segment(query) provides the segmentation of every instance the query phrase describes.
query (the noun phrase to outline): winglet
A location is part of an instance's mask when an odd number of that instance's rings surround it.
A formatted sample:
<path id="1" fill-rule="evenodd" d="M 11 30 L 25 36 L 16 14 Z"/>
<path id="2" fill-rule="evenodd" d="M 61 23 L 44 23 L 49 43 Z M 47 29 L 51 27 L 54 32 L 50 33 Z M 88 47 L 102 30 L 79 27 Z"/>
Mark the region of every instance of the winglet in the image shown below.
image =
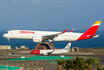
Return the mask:
<path id="1" fill-rule="evenodd" d="M 71 44 L 73 42 L 68 42 Z"/>
<path id="2" fill-rule="evenodd" d="M 69 29 L 67 29 L 62 32 L 63 33 L 64 33 Z"/>
<path id="3" fill-rule="evenodd" d="M 73 29 L 69 32 L 73 32 L 75 30 Z"/>

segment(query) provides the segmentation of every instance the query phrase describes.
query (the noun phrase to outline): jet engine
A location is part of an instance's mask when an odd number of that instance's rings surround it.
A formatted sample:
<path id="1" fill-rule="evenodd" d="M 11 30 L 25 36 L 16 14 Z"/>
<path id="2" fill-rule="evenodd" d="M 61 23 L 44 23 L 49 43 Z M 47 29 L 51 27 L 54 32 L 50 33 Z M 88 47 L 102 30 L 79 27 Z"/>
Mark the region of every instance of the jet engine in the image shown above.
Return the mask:
<path id="1" fill-rule="evenodd" d="M 35 36 L 37 37 L 33 37 L 33 42 L 42 42 L 42 40 L 43 40 L 41 36 Z"/>
<path id="2" fill-rule="evenodd" d="M 43 53 L 43 55 L 49 55 L 47 53 Z"/>

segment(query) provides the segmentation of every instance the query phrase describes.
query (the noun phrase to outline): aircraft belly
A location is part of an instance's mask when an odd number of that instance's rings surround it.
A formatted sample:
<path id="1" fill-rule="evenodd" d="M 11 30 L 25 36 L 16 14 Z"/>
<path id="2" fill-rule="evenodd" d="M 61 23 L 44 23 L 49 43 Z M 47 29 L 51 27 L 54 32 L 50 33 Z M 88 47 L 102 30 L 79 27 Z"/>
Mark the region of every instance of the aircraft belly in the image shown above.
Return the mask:
<path id="1" fill-rule="evenodd" d="M 75 41 L 79 38 L 76 36 L 59 36 L 61 37 L 57 37 L 53 40 L 56 41 Z"/>
<path id="2" fill-rule="evenodd" d="M 32 39 L 32 37 L 27 35 L 12 35 L 10 36 L 9 37 L 9 38 L 18 39 Z"/>
<path id="3" fill-rule="evenodd" d="M 56 54 L 65 53 L 61 50 L 54 50 L 56 51 L 52 52 L 52 54 Z"/>

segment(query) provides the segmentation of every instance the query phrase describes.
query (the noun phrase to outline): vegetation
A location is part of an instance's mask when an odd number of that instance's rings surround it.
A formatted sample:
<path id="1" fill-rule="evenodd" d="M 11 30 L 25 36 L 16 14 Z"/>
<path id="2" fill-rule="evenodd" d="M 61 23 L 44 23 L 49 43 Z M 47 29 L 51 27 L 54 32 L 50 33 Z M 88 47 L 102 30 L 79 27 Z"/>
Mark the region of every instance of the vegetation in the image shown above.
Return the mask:
<path id="1" fill-rule="evenodd" d="M 66 70 L 73 69 L 73 70 L 77 70 L 84 69 L 84 65 L 82 65 L 86 62 L 84 62 L 84 58 L 80 58 L 78 57 L 74 60 L 75 59 L 66 60 L 66 62 L 65 66 Z"/>
<path id="2" fill-rule="evenodd" d="M 88 48 L 79 48 L 79 51 L 82 52 L 88 53 L 99 54 L 104 54 L 104 47 L 102 46 L 100 47 Z"/>
<path id="3" fill-rule="evenodd" d="M 61 70 L 61 65 L 62 65 L 64 69 L 65 60 L 61 59 L 59 60 L 57 60 L 58 65 L 57 69 L 58 67 L 58 70 Z"/>
<path id="4" fill-rule="evenodd" d="M 104 68 L 102 68 L 98 67 L 97 70 L 104 70 Z"/>
<path id="5" fill-rule="evenodd" d="M 57 60 L 58 64 L 58 70 L 63 70 L 61 69 L 68 70 L 92 70 L 92 66 L 97 65 L 101 62 L 99 60 L 95 58 L 89 57 L 86 59 L 85 59 L 81 57 L 76 57 L 76 59 L 62 60 L 64 59 Z"/>
<path id="6" fill-rule="evenodd" d="M 89 69 L 90 70 L 91 70 L 93 64 L 94 65 L 98 65 L 99 62 L 100 64 L 100 62 L 97 58 L 93 58 L 91 56 L 90 58 L 88 57 L 85 62 L 87 65 Z"/>

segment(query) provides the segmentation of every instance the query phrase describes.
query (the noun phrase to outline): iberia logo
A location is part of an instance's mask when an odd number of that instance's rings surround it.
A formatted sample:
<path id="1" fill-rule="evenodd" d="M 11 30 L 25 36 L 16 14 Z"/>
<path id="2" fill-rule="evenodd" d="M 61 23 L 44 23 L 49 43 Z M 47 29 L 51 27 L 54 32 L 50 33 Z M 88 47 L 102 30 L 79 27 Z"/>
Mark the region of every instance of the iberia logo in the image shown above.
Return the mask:
<path id="1" fill-rule="evenodd" d="M 19 33 L 28 33 L 35 34 L 35 32 L 33 31 L 19 31 Z"/>

